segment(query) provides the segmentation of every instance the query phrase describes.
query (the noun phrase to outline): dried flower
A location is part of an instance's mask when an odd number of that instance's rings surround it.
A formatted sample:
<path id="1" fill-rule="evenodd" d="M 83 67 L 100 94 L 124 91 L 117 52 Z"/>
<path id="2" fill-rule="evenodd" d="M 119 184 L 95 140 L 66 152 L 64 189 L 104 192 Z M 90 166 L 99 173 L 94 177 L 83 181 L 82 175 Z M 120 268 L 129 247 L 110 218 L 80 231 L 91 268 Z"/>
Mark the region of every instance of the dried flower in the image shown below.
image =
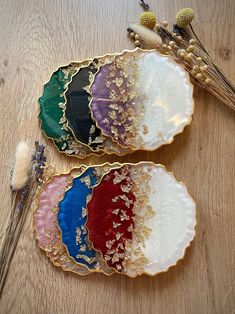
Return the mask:
<path id="1" fill-rule="evenodd" d="M 34 171 L 37 183 L 38 182 L 40 181 L 40 178 L 43 172 L 43 168 L 45 167 L 46 159 L 46 157 L 44 153 L 45 147 L 44 145 L 38 143 L 40 142 L 36 141 L 35 144 L 35 152 L 33 156 L 32 155 L 32 160 L 34 164 Z"/>
<path id="2" fill-rule="evenodd" d="M 135 33 L 138 34 L 140 43 L 150 49 L 155 49 L 162 45 L 162 40 L 160 36 L 155 32 L 147 28 L 136 23 L 137 24 L 132 23 L 134 24 L 130 24 L 129 28 Z"/>
<path id="3" fill-rule="evenodd" d="M 230 81 L 223 72 L 216 64 L 207 51 L 196 34 L 191 23 L 195 14 L 191 8 L 185 8 L 177 13 L 176 18 L 177 24 L 173 25 L 173 30 L 171 31 L 165 27 L 168 23 L 166 21 L 155 25 L 155 30 L 151 30 L 138 24 L 131 24 L 128 30 L 131 33 L 130 38 L 135 40 L 134 44 L 146 49 L 155 49 L 173 58 L 177 63 L 181 63 L 185 69 L 191 76 L 194 82 L 201 87 L 205 89 L 231 108 L 235 111 L 235 88 L 233 82 Z M 183 29 L 188 25 L 191 32 L 190 34 L 187 28 Z M 145 2 L 144 10 L 146 6 L 149 8 L 148 4 Z M 137 41 L 135 34 L 138 34 L 138 39 Z M 153 36 L 156 34 L 157 38 Z M 159 41 L 159 35 L 161 41 Z"/>
<path id="4" fill-rule="evenodd" d="M 0 253 L 0 299 L 7 276 L 17 245 L 20 236 L 30 207 L 39 183 L 43 181 L 41 179 L 45 165 L 46 159 L 44 154 L 45 146 L 38 143 L 40 142 L 35 142 L 35 152 L 32 157 L 30 151 L 28 144 L 25 142 L 21 142 L 17 145 L 14 169 L 12 175 L 11 189 L 12 191 L 12 204 L 8 222 L 4 231 L 0 236 L 0 240 L 5 235 Z"/>
<path id="5" fill-rule="evenodd" d="M 26 184 L 29 178 L 29 176 L 31 168 L 31 155 L 29 146 L 25 141 L 21 141 L 17 146 L 16 150 L 14 166 L 12 173 L 11 184 L 12 190 L 19 190 L 23 188 Z"/>
<path id="6" fill-rule="evenodd" d="M 148 11 L 147 12 L 143 12 L 140 16 L 140 25 L 141 25 L 147 28 L 152 29 L 153 29 L 156 24 L 156 14 L 154 12 Z"/>
<path id="7" fill-rule="evenodd" d="M 194 17 L 194 11 L 190 8 L 182 8 L 176 15 L 176 23 L 178 27 L 183 28 L 184 28 L 189 25 L 192 21 Z"/>

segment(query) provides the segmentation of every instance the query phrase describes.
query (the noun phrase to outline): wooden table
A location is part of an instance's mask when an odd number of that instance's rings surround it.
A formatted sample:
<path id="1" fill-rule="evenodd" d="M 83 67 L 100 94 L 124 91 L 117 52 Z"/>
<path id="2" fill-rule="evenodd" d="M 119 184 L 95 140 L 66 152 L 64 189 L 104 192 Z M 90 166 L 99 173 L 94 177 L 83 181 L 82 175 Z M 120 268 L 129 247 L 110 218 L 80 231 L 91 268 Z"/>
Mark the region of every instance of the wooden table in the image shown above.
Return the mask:
<path id="1" fill-rule="evenodd" d="M 222 314 L 235 313 L 235 130 L 235 114 L 214 98 L 202 90 L 195 88 L 195 111 L 192 124 L 170 144 L 152 153 L 140 152 L 120 158 L 113 156 L 93 157 L 84 161 L 88 164 L 101 163 L 107 161 L 134 162 L 149 160 L 166 165 L 169 171 L 173 171 L 179 180 L 183 180 L 197 203 L 197 236 L 191 248 L 187 250 L 186 258 L 169 271 L 154 278 L 143 276 L 134 280 L 118 275 L 107 277 L 99 273 L 83 278 L 62 271 L 53 266 L 36 245 L 34 237 L 32 211 L 28 212 L 27 220 L 17 248 L 0 304 L 0 313 L 93 313 L 113 313 L 210 314 Z M 37 100 L 41 94 L 43 84 L 57 67 L 68 62 L 133 47 L 126 34 L 128 22 L 136 21 L 142 10 L 136 0 L 0 0 L 0 54 L 1 144 L 1 200 L 0 231 L 4 228 L 10 208 L 9 169 L 16 144 L 19 140 L 26 139 L 33 145 L 36 138 L 46 145 L 48 161 L 56 166 L 59 171 L 81 163 L 79 160 L 60 155 L 49 140 L 42 135 L 37 118 L 38 110 Z M 160 19 L 174 22 L 175 13 L 183 7 L 193 7 L 195 14 L 194 26 L 199 36 L 217 62 L 231 78 L 235 80 L 235 0 L 213 0 L 195 1 L 185 0 L 159 1 L 151 0 L 149 3 Z"/>

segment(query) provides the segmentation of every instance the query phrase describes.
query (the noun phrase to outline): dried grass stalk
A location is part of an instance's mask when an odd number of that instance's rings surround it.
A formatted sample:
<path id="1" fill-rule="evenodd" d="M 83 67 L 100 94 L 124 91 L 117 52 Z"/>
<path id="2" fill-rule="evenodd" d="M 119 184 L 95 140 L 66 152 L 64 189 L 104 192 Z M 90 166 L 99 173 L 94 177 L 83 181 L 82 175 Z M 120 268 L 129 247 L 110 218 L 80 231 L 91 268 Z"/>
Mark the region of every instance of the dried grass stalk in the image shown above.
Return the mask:
<path id="1" fill-rule="evenodd" d="M 31 162 L 31 157 L 30 148 L 28 144 L 24 141 L 20 141 L 16 148 L 16 150 L 14 166 L 12 174 L 12 180 L 11 185 L 13 190 L 19 190 L 23 188 L 26 184 L 29 178 L 29 176 L 31 168 L 32 163 Z"/>
<path id="2" fill-rule="evenodd" d="M 134 23 L 129 26 L 133 31 L 135 33 L 139 35 L 139 37 L 141 40 L 142 45 L 149 47 L 151 47 L 151 49 L 159 49 L 159 48 L 162 44 L 162 40 L 160 36 L 156 33 L 147 28 L 136 23 Z"/>

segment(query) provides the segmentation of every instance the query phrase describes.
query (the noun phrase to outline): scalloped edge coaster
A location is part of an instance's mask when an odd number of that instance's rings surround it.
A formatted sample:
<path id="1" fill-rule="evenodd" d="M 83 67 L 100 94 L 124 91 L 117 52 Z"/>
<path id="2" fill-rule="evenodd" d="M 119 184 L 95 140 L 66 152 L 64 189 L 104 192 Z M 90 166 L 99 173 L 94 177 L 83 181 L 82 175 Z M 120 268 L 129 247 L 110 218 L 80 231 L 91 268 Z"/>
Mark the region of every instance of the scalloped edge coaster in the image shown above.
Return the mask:
<path id="1" fill-rule="evenodd" d="M 155 164 L 151 162 L 143 162 L 136 164 L 125 164 L 121 167 L 125 170 L 123 176 L 120 176 L 120 171 L 111 170 L 117 175 L 113 181 L 113 185 L 122 183 L 128 178 L 135 196 L 135 200 L 133 210 L 134 215 L 133 220 L 134 222 L 131 241 L 124 238 L 124 253 L 125 257 L 123 257 L 123 252 L 117 251 L 112 237 L 109 239 L 105 238 L 107 231 L 98 227 L 103 225 L 102 221 L 106 219 L 105 216 L 98 215 L 97 211 L 106 211 L 104 202 L 100 208 L 100 195 L 106 198 L 106 204 L 109 204 L 109 194 L 104 195 L 103 183 L 110 180 L 109 174 L 105 175 L 98 185 L 93 188 L 93 192 L 91 200 L 87 204 L 88 214 L 87 225 L 89 238 L 92 243 L 94 248 L 102 254 L 110 268 L 110 260 L 115 263 L 113 269 L 120 274 L 124 274 L 130 277 L 135 277 L 142 274 L 153 276 L 159 273 L 167 271 L 171 266 L 176 265 L 178 261 L 184 257 L 186 248 L 189 246 L 195 235 L 196 218 L 195 205 L 194 201 L 188 193 L 186 187 L 183 183 L 177 181 L 173 174 L 166 171 L 164 166 Z M 110 200 L 115 204 L 112 210 L 113 220 L 120 207 L 115 208 L 117 200 L 122 199 L 128 201 L 122 192 L 120 195 Z M 105 254 L 100 249 L 98 244 L 101 237 L 106 240 L 105 244 L 107 249 Z M 117 234 L 118 230 L 114 227 L 108 230 L 109 234 Z M 123 220 L 115 221 L 115 223 L 121 224 Z M 118 234 L 118 241 L 123 235 Z M 124 184 L 123 189 L 129 188 Z M 118 261 L 120 267 L 116 267 Z M 110 206 L 106 209 L 109 210 Z"/>

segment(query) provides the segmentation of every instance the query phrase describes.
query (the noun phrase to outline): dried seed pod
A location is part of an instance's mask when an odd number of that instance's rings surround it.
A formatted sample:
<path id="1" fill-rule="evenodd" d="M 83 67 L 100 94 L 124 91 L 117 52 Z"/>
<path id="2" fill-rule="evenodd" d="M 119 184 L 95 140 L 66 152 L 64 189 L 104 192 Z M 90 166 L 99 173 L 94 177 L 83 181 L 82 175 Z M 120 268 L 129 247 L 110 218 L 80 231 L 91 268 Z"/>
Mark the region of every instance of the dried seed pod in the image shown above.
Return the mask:
<path id="1" fill-rule="evenodd" d="M 192 21 L 194 17 L 194 11 L 190 8 L 184 8 L 178 12 L 176 16 L 176 23 L 178 27 L 183 28 L 184 28 L 189 25 Z"/>
<path id="2" fill-rule="evenodd" d="M 140 25 L 141 25 L 150 29 L 153 29 L 156 24 L 156 14 L 154 12 L 146 11 L 148 12 L 143 12 L 140 16 Z"/>
<path id="3" fill-rule="evenodd" d="M 24 141 L 20 141 L 22 142 L 19 142 L 16 148 L 16 150 L 14 166 L 12 173 L 11 184 L 13 190 L 19 190 L 23 188 L 26 184 L 29 178 L 29 176 L 31 168 L 32 163 L 31 162 L 31 154 L 29 145 Z"/>

